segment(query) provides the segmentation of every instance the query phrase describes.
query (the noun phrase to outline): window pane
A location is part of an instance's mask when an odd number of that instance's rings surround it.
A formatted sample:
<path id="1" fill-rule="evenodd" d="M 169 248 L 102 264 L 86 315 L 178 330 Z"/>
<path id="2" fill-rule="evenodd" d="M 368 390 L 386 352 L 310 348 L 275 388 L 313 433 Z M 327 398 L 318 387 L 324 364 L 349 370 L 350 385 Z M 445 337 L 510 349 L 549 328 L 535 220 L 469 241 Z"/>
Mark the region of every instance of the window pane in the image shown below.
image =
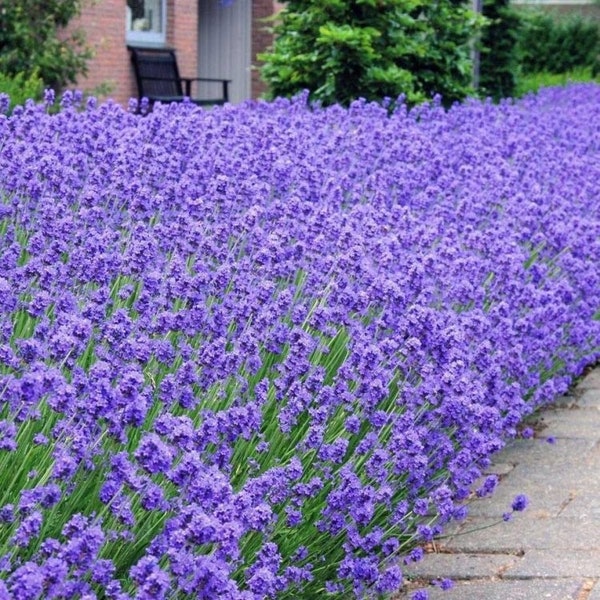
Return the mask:
<path id="1" fill-rule="evenodd" d="M 127 5 L 130 11 L 128 22 L 128 30 L 134 32 L 141 32 L 164 33 L 163 4 L 163 0 L 127 0 Z"/>

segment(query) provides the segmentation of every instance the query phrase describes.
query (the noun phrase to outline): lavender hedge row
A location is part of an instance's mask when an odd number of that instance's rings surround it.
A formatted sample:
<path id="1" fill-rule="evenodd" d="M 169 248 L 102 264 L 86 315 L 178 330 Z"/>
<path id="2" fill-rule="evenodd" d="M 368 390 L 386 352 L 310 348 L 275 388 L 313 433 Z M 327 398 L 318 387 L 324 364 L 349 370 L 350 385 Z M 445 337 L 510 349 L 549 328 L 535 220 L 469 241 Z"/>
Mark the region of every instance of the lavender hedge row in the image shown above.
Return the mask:
<path id="1" fill-rule="evenodd" d="M 498 105 L 473 100 L 445 112 L 437 102 L 408 111 L 402 104 L 390 115 L 379 106 L 357 102 L 348 109 L 308 107 L 305 97 L 204 110 L 185 104 L 159 107 L 145 116 L 67 93 L 57 114 L 33 102 L 0 121 L 0 598 L 243 599 L 383 596 L 398 589 L 423 546 L 451 520 L 464 518 L 475 481 L 479 496 L 492 492 L 496 478 L 480 478 L 492 454 L 519 431 L 524 417 L 562 391 L 600 354 L 600 86 L 581 84 Z"/>

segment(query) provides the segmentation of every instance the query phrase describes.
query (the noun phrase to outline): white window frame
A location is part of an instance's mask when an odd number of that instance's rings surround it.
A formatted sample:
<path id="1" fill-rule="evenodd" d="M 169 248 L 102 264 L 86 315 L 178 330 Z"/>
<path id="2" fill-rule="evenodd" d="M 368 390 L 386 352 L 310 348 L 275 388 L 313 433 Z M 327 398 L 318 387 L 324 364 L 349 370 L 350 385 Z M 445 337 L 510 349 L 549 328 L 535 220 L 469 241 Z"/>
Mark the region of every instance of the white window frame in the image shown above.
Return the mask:
<path id="1" fill-rule="evenodd" d="M 126 41 L 128 45 L 135 46 L 163 46 L 166 44 L 167 16 L 167 0 L 158 0 L 162 13 L 162 32 L 148 31 L 136 31 L 132 30 L 132 21 L 131 10 L 126 3 Z"/>

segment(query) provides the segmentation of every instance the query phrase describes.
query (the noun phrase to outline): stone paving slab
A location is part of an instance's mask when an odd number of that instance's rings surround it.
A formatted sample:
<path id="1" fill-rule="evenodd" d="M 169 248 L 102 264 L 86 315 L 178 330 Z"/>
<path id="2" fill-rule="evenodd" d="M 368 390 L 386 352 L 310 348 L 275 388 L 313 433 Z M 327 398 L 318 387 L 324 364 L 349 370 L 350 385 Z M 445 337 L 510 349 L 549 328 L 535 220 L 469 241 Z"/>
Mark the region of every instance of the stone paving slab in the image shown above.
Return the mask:
<path id="1" fill-rule="evenodd" d="M 531 464 L 523 463 L 516 466 L 506 483 L 512 487 L 524 487 L 563 488 L 574 492 L 586 490 L 596 477 L 596 473 L 600 473 L 600 457 L 593 459 L 589 456 L 583 455 L 577 463 L 570 464 L 559 461 L 552 463 L 538 463 Z"/>
<path id="2" fill-rule="evenodd" d="M 494 461 L 485 471 L 485 475 L 495 474 L 499 476 L 506 476 L 514 469 L 515 465 L 511 463 L 506 462 Z"/>
<path id="3" fill-rule="evenodd" d="M 441 552 L 426 555 L 421 563 L 404 567 L 407 585 L 395 600 L 408 600 L 416 589 L 426 587 L 431 600 L 600 600 L 600 366 L 578 383 L 577 387 L 535 416 L 536 437 L 532 439 L 514 439 L 495 457 L 487 472 L 500 474 L 499 486 L 492 497 L 470 501 L 468 518 L 461 524 L 451 527 L 436 543 Z M 509 522 L 502 521 L 502 514 L 508 511 L 516 494 L 526 494 L 530 504 L 524 513 L 515 513 Z M 429 584 L 431 580 L 454 579 L 455 587 L 447 592 Z"/>
<path id="4" fill-rule="evenodd" d="M 476 499 L 468 504 L 470 517 L 490 517 L 501 518 L 504 513 L 511 510 L 512 500 L 519 494 L 525 494 L 528 498 L 530 503 L 527 509 L 519 518 L 533 519 L 557 516 L 561 513 L 575 495 L 577 490 L 563 485 L 552 486 L 525 480 L 514 480 L 508 479 L 500 484 L 493 496 Z"/>
<path id="5" fill-rule="evenodd" d="M 598 439 L 600 424 L 600 411 L 587 409 L 559 411 L 551 413 L 545 421 L 546 426 L 542 432 L 544 436 L 551 436 L 565 438 L 575 438 Z"/>
<path id="6" fill-rule="evenodd" d="M 597 578 L 591 590 L 590 589 L 589 595 L 585 596 L 585 600 L 600 600 L 600 582 Z M 597 575 L 597 577 L 600 577 L 600 575 Z"/>
<path id="7" fill-rule="evenodd" d="M 596 444 L 595 440 L 571 438 L 558 440 L 554 443 L 548 443 L 545 438 L 537 438 L 533 439 L 518 439 L 509 441 L 505 448 L 494 456 L 494 461 L 516 465 L 525 462 L 529 464 L 543 462 L 551 462 L 555 464 L 558 459 L 571 461 L 573 456 L 579 456 L 591 452 Z M 600 427 L 596 433 L 597 438 L 600 438 Z"/>
<path id="8" fill-rule="evenodd" d="M 585 580 L 569 579 L 541 580 L 530 579 L 528 580 L 494 581 L 480 580 L 457 582 L 452 589 L 445 591 L 435 587 L 428 587 L 429 600 L 579 600 L 581 591 L 585 584 Z M 410 598 L 410 594 L 404 593 L 394 597 L 394 600 L 402 600 Z"/>
<path id="9" fill-rule="evenodd" d="M 597 368 L 587 374 L 580 382 L 578 382 L 575 388 L 575 391 L 591 389 L 600 389 L 600 370 Z"/>
<path id="10" fill-rule="evenodd" d="M 473 554 L 429 553 L 420 562 L 406 566 L 404 570 L 405 576 L 428 580 L 448 578 L 455 579 L 478 579 L 497 576 L 505 570 L 513 565 L 519 560 L 518 556 L 507 554 Z"/>
<path id="11" fill-rule="evenodd" d="M 548 410 L 552 410 L 556 408 L 572 408 L 578 401 L 579 396 L 584 392 L 581 391 L 577 394 L 573 393 L 569 393 L 559 396 L 550 403 L 545 410 L 545 412 Z"/>
<path id="12" fill-rule="evenodd" d="M 570 502 L 566 504 L 560 514 L 561 517 L 568 517 L 590 519 L 596 519 L 600 520 L 600 496 L 597 490 L 589 490 L 589 488 L 585 488 L 572 498 Z M 600 560 L 597 573 L 600 578 Z"/>
<path id="13" fill-rule="evenodd" d="M 584 392 L 577 401 L 577 405 L 582 409 L 596 409 L 600 410 L 600 389 L 589 389 Z"/>
<path id="14" fill-rule="evenodd" d="M 566 552 L 559 552 L 555 550 L 534 550 L 527 551 L 502 574 L 505 579 L 514 578 L 522 579 L 529 578 L 544 578 L 581 577 L 587 578 L 600 577 L 600 550 L 593 551 L 581 550 L 570 550 Z"/>
<path id="15" fill-rule="evenodd" d="M 457 534 L 443 541 L 444 548 L 454 552 L 481 553 L 510 553 L 535 549 L 559 550 L 561 554 L 570 549 L 589 550 L 600 550 L 600 520 L 576 518 L 525 519 L 518 515 L 508 522 L 497 522 L 497 520 L 486 518 L 468 518 Z"/>

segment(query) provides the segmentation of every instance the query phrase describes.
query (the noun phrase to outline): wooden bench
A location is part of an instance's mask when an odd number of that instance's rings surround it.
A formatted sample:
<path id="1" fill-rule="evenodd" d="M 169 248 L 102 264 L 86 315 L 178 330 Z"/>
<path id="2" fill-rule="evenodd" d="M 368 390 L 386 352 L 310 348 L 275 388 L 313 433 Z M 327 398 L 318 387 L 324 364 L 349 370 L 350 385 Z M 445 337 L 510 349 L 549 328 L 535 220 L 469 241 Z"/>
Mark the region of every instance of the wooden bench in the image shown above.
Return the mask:
<path id="1" fill-rule="evenodd" d="M 229 100 L 229 91 L 228 86 L 231 80 L 207 78 L 188 78 L 180 76 L 175 51 L 171 49 L 154 49 L 129 47 L 137 83 L 139 100 L 146 97 L 151 105 L 158 101 L 162 103 L 180 102 L 187 98 L 197 105 L 214 105 L 223 104 Z M 192 94 L 192 86 L 194 82 L 207 84 L 214 92 L 205 96 Z"/>

